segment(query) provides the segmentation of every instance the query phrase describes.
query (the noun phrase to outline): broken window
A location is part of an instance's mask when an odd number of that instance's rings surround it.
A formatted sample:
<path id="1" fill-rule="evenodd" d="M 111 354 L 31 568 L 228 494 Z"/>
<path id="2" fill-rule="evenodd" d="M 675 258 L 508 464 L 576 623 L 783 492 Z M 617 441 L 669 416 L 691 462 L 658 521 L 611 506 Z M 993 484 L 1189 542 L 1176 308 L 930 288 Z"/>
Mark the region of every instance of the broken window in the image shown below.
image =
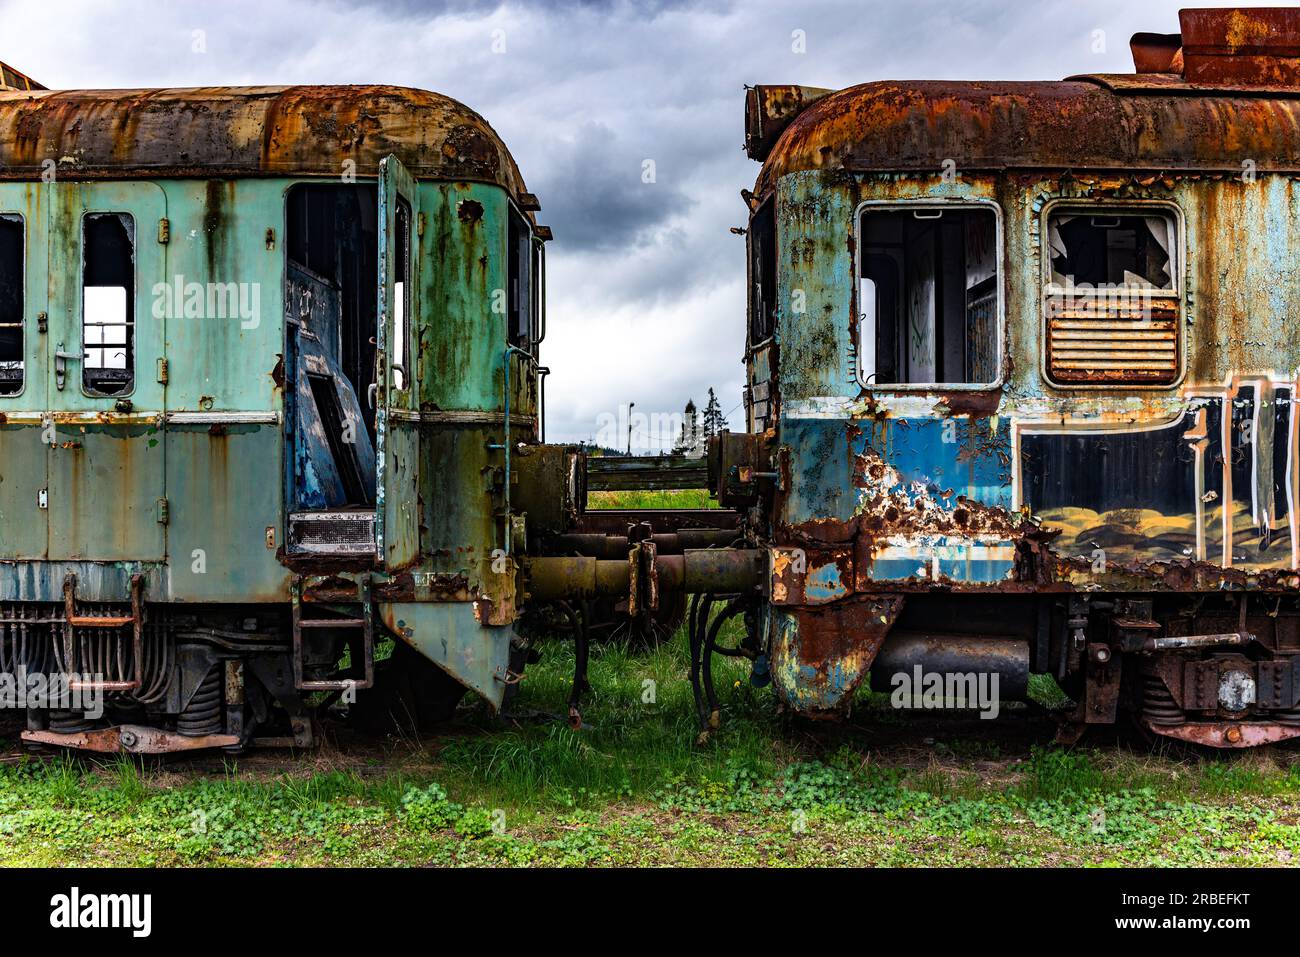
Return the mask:
<path id="1" fill-rule="evenodd" d="M 991 384 L 997 380 L 999 368 L 999 296 L 997 222 L 992 209 L 946 206 L 942 208 L 868 209 L 861 214 L 859 225 L 858 312 L 858 373 L 864 385 Z"/>
<path id="2" fill-rule="evenodd" d="M 1176 219 L 1165 211 L 1094 209 L 1065 209 L 1049 214 L 1047 226 L 1048 278 L 1045 289 L 1049 378 L 1059 384 L 1170 384 L 1179 373 L 1179 295 L 1177 287 Z"/>
<path id="3" fill-rule="evenodd" d="M 13 395 L 22 391 L 24 375 L 24 224 L 20 215 L 0 214 L 0 395 Z"/>
<path id="4" fill-rule="evenodd" d="M 776 239 L 773 203 L 769 201 L 752 217 L 749 229 L 749 285 L 750 343 L 751 347 L 763 342 L 772 337 L 776 326 Z"/>
<path id="5" fill-rule="evenodd" d="M 88 213 L 83 220 L 82 309 L 83 383 L 85 390 L 92 395 L 123 395 L 132 391 L 134 370 L 134 221 L 128 213 Z"/>
<path id="6" fill-rule="evenodd" d="M 535 301 L 536 286 L 534 273 L 535 257 L 534 241 L 527 220 L 511 206 L 509 215 L 508 242 L 509 293 L 508 308 L 508 340 L 514 346 L 531 351 L 536 338 Z"/>
<path id="7" fill-rule="evenodd" d="M 395 215 L 396 238 L 395 243 L 394 319 L 393 368 L 393 387 L 400 391 L 407 390 L 410 378 L 408 360 L 410 337 L 410 293 L 411 271 L 410 246 L 410 208 L 404 200 L 399 200 Z"/>

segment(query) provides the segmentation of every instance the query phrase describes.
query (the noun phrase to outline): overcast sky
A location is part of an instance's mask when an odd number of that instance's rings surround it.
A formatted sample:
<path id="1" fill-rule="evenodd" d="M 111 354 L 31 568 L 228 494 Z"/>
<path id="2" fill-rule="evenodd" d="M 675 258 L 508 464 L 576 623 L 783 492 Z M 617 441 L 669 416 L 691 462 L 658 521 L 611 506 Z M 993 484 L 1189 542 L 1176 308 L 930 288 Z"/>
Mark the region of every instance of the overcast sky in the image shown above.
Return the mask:
<path id="1" fill-rule="evenodd" d="M 438 90 L 484 114 L 509 146 L 557 239 L 548 248 L 549 330 L 542 357 L 548 367 L 548 441 L 586 441 L 620 405 L 634 400 L 637 412 L 673 413 L 691 397 L 701 406 L 713 386 L 733 428 L 742 429 L 744 240 L 728 231 L 746 219 L 739 189 L 752 186 L 758 167 L 743 154 L 743 85 L 787 82 L 834 88 L 880 79 L 1057 79 L 1080 72 L 1132 72 L 1127 40 L 1135 31 L 1178 32 L 1177 2 L 1105 0 L 843 2 L 606 2 L 508 3 L 396 1 L 369 3 L 264 0 L 187 3 L 0 0 L 0 58 L 49 87 L 134 87 L 305 83 L 387 83 Z M 654 160 L 654 183 L 643 183 L 645 160 Z M 638 435 L 633 447 L 653 450 L 652 436 Z M 805 52 L 796 52 L 793 31 L 803 31 Z"/>

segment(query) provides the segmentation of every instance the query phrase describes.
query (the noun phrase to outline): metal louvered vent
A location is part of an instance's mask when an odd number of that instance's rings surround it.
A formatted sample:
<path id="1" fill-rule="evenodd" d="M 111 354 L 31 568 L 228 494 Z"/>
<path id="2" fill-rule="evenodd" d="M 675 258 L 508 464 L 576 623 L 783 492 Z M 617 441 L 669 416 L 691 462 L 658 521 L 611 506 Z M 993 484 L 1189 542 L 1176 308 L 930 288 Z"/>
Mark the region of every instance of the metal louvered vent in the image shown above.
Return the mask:
<path id="1" fill-rule="evenodd" d="M 1048 329 L 1048 363 L 1051 380 L 1064 384 L 1118 384 L 1161 385 L 1173 383 L 1178 377 L 1180 346 L 1177 301 L 1151 297 L 1141 302 L 1123 303 L 1084 297 L 1050 296 L 1047 301 Z"/>
<path id="2" fill-rule="evenodd" d="M 289 553 L 325 556 L 351 556 L 373 554 L 375 550 L 375 512 L 366 510 L 299 512 L 289 515 L 288 547 Z"/>

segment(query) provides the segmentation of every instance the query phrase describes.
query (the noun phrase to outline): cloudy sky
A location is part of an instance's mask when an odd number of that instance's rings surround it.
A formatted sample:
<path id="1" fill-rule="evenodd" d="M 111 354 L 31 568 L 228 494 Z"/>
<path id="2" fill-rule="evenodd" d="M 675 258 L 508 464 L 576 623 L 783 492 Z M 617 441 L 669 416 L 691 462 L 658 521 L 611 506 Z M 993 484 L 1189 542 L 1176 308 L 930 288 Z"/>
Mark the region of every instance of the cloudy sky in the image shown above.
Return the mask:
<path id="1" fill-rule="evenodd" d="M 744 241 L 728 231 L 746 218 L 739 190 L 752 185 L 758 167 L 742 154 L 744 84 L 791 82 L 834 89 L 876 79 L 1057 79 L 1079 72 L 1132 72 L 1127 40 L 1135 31 L 1176 32 L 1178 2 L 1119 0 L 955 0 L 766 2 L 762 0 L 531 3 L 273 0 L 186 3 L 0 0 L 0 58 L 50 87 L 124 87 L 309 83 L 390 83 L 439 91 L 469 104 L 491 122 L 513 152 L 557 239 L 548 249 L 549 329 L 542 357 L 548 367 L 548 441 L 592 439 L 601 421 L 632 400 L 638 412 L 672 413 L 713 387 L 734 428 L 741 428 Z M 633 446 L 653 451 L 657 437 L 639 433 Z M 643 182 L 645 160 L 654 160 L 654 183 Z M 793 31 L 804 31 L 804 52 L 796 52 Z"/>

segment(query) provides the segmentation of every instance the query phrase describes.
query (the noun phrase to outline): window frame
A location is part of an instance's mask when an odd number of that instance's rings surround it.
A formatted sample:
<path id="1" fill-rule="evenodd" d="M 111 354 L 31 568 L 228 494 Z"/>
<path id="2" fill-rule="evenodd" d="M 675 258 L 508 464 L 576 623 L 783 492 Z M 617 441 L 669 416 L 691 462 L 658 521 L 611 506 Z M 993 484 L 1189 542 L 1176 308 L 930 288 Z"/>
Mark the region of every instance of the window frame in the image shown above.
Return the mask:
<path id="1" fill-rule="evenodd" d="M 21 245 L 20 285 L 21 289 L 21 313 L 18 327 L 21 332 L 21 351 L 22 373 L 19 389 L 13 392 L 0 392 L 0 401 L 17 398 L 25 394 L 29 380 L 28 349 L 27 307 L 28 307 L 27 291 L 28 268 L 27 245 L 30 238 L 26 216 L 21 212 L 16 210 L 0 209 L 0 216 L 16 218 L 19 222 L 22 230 Z"/>
<path id="2" fill-rule="evenodd" d="M 116 401 L 134 396 L 138 386 L 139 367 L 136 331 L 139 319 L 138 283 L 139 279 L 139 230 L 135 214 L 129 210 L 113 209 L 87 209 L 82 211 L 79 227 L 79 254 L 77 322 L 77 341 L 80 347 L 79 369 L 78 376 L 83 397 Z M 89 389 L 86 379 L 86 363 L 85 278 L 87 249 L 86 236 L 86 220 L 93 216 L 113 216 L 126 217 L 130 222 L 131 262 L 131 281 L 127 290 L 131 316 L 127 324 L 127 343 L 130 347 L 130 386 L 119 392 L 107 393 Z"/>
<path id="3" fill-rule="evenodd" d="M 779 326 L 779 289 L 778 276 L 780 269 L 780 252 L 778 226 L 776 211 L 776 194 L 769 196 L 751 211 L 746 230 L 746 337 L 748 352 L 756 351 L 776 340 Z M 773 306 L 771 327 L 762 338 L 756 338 L 755 333 L 759 317 L 757 308 L 759 301 L 755 288 L 756 280 L 754 266 L 759 253 L 755 248 L 755 223 L 759 216 L 771 216 L 772 272 Z"/>
<path id="4" fill-rule="evenodd" d="M 1049 200 L 1040 210 L 1038 222 L 1040 267 L 1037 279 L 1039 316 L 1038 370 L 1044 385 L 1053 390 L 1071 393 L 1079 391 L 1161 392 L 1179 389 L 1187 377 L 1189 340 L 1187 333 L 1187 293 L 1188 261 L 1186 224 L 1182 209 L 1175 201 L 1163 199 L 1136 199 L 1084 198 L 1059 196 Z M 1177 374 L 1169 383 L 1064 383 L 1053 379 L 1050 369 L 1049 342 L 1048 288 L 1051 280 L 1050 217 L 1061 212 L 1105 210 L 1106 215 L 1140 214 L 1145 209 L 1170 213 L 1173 219 L 1175 247 L 1171 262 L 1172 295 L 1167 297 L 1176 301 L 1177 311 L 1175 321 L 1178 329 Z"/>
<path id="5" fill-rule="evenodd" d="M 538 254 L 538 245 L 543 243 L 536 234 L 534 223 L 512 198 L 507 198 L 507 205 L 505 245 L 507 249 L 505 339 L 507 345 L 522 349 L 537 359 L 540 342 L 540 321 L 539 304 L 534 300 L 539 290 L 537 271 L 544 261 Z M 516 263 L 521 267 L 526 264 L 529 272 L 526 288 L 523 276 L 519 277 L 518 291 L 513 286 L 510 267 Z M 511 227 L 516 218 L 523 228 L 518 245 L 511 242 Z M 517 340 L 514 330 L 516 315 L 523 333 L 522 342 Z M 527 311 L 523 309 L 521 299 L 526 295 L 529 299 Z"/>
<path id="6" fill-rule="evenodd" d="M 912 199 L 873 199 L 861 201 L 854 210 L 852 224 L 854 244 L 852 259 L 852 280 L 850 292 L 852 380 L 861 388 L 876 394 L 911 394 L 937 391 L 987 392 L 1000 389 L 1005 385 L 1007 352 L 1006 333 L 1006 248 L 1003 210 L 996 200 L 980 197 L 919 197 Z M 863 381 L 862 371 L 858 293 L 862 272 L 864 249 L 861 220 L 866 211 L 908 210 L 913 212 L 926 209 L 953 210 L 962 208 L 990 210 L 994 216 L 996 265 L 996 344 L 997 364 L 995 377 L 987 383 L 879 383 Z"/>
<path id="7" fill-rule="evenodd" d="M 533 271 L 531 287 L 531 298 L 532 315 L 530 320 L 532 329 L 532 346 L 530 350 L 536 357 L 539 353 L 539 348 L 545 337 L 545 241 L 532 233 L 531 267 Z"/>
<path id="8" fill-rule="evenodd" d="M 394 230 L 402 239 L 400 247 L 394 246 L 395 274 L 393 278 L 395 306 L 400 301 L 402 315 L 400 323 L 394 318 L 393 341 L 387 361 L 389 368 L 389 384 L 394 392 L 406 397 L 414 392 L 415 364 L 412 360 L 412 353 L 418 351 L 413 342 L 412 306 L 416 259 L 415 251 L 416 235 L 415 213 L 407 199 L 399 194 L 393 216 Z M 402 348 L 401 363 L 401 386 L 397 384 L 397 347 L 400 340 Z M 396 253 L 399 247 L 405 254 L 404 260 L 398 264 Z M 397 295 L 396 288 L 400 278 L 401 296 Z"/>

